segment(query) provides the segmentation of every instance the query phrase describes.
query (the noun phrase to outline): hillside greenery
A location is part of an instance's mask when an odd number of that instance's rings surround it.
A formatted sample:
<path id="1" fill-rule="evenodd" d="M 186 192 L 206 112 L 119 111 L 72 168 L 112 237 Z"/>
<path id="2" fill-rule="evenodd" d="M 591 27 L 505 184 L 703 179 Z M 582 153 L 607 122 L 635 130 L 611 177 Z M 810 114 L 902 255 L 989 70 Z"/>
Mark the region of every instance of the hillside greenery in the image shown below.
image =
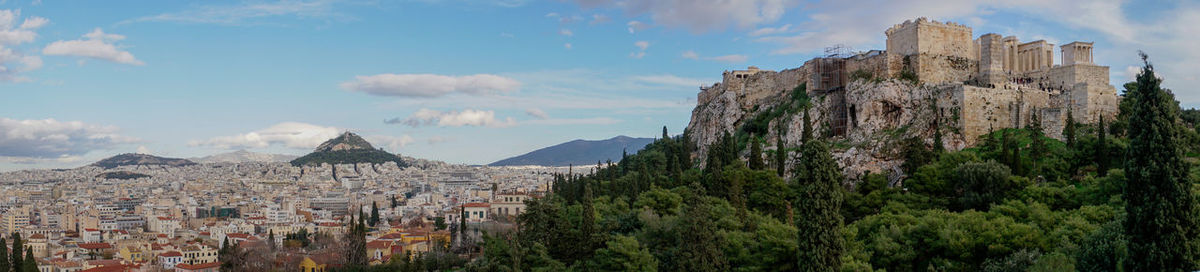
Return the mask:
<path id="1" fill-rule="evenodd" d="M 709 149 L 704 169 L 691 159 L 688 135 L 661 139 L 635 154 L 588 174 L 557 175 L 553 182 L 553 191 L 544 198 L 527 200 L 528 210 L 515 220 L 519 227 L 507 233 L 488 233 L 480 247 L 483 255 L 465 266 L 470 271 L 1088 271 L 1174 271 L 1198 269 L 1193 199 L 1200 193 L 1199 133 L 1200 112 L 1180 109 L 1168 91 L 1160 89 L 1148 62 L 1137 81 L 1127 85 L 1118 118 L 1097 124 L 1072 124 L 1069 143 L 1051 138 L 1038 126 L 997 130 L 981 137 L 978 146 L 958 151 L 939 150 L 920 144 L 905 144 L 905 155 L 917 159 L 907 179 L 892 185 L 884 174 L 869 173 L 846 184 L 829 152 L 828 139 L 819 136 L 787 150 L 799 150 L 800 158 L 792 162 L 801 170 L 785 179 L 775 169 L 752 170 L 739 154 L 753 148 L 728 133 Z M 754 126 L 747 133 L 760 132 Z"/>
<path id="2" fill-rule="evenodd" d="M 401 157 L 378 149 L 352 149 L 350 150 L 324 151 L 319 151 L 311 153 L 291 161 L 291 165 L 295 166 L 314 165 L 319 165 L 323 163 L 332 164 L 343 164 L 366 163 L 382 164 L 388 162 L 394 162 L 404 168 L 406 164 Z"/>

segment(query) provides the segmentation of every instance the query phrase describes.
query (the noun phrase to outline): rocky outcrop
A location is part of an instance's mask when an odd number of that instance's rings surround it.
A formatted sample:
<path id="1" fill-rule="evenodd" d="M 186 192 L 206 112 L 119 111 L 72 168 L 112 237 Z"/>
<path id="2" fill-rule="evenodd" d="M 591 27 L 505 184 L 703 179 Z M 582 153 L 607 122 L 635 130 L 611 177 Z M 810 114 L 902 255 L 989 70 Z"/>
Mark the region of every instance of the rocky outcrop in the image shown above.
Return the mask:
<path id="1" fill-rule="evenodd" d="M 828 92 L 806 92 L 811 102 L 810 117 L 813 136 L 827 140 L 832 146 L 833 155 L 843 169 L 848 181 L 856 180 L 867 172 L 888 174 L 892 176 L 903 175 L 899 173 L 901 140 L 911 137 L 924 138 L 927 145 L 933 145 L 933 132 L 941 130 L 945 148 L 957 149 L 965 146 L 961 136 L 956 134 L 951 121 L 942 114 L 947 104 L 940 101 L 951 99 L 952 93 L 942 91 L 944 87 L 929 85 L 920 85 L 901 80 L 864 80 L 851 81 L 844 89 Z M 697 104 L 687 131 L 699 150 L 693 156 L 703 163 L 708 145 L 716 142 L 727 131 L 736 135 L 744 126 L 758 115 L 767 113 L 793 98 L 791 92 L 781 92 L 750 103 L 757 106 L 750 109 L 742 108 L 734 91 L 727 90 L 714 96 L 707 104 Z M 776 150 L 772 143 L 782 135 L 785 148 L 794 148 L 801 144 L 803 125 L 802 110 L 779 116 L 772 120 L 764 137 L 768 140 L 767 150 Z M 845 119 L 845 130 L 835 130 L 833 124 L 838 116 Z M 793 165 L 799 154 L 790 151 L 788 166 Z M 721 91 L 722 84 L 707 91 Z M 784 122 L 782 131 L 777 130 L 779 122 Z"/>

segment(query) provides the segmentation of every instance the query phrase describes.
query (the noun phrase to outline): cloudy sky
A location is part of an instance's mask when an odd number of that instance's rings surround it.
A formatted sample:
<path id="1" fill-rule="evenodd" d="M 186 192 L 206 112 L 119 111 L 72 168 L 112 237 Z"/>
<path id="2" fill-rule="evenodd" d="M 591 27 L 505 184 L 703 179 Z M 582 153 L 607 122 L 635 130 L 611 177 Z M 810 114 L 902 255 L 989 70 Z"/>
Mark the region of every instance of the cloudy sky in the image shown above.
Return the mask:
<path id="1" fill-rule="evenodd" d="M 137 152 L 174 157 L 195 157 L 241 149 L 268 153 L 304 154 L 326 139 L 348 130 L 358 132 L 376 145 L 401 154 L 458 163 L 482 164 L 573 139 L 602 139 L 620 135 L 655 137 L 664 125 L 677 134 L 687 125 L 699 86 L 719 81 L 721 72 L 753 65 L 773 70 L 797 67 L 831 44 L 844 44 L 856 50 L 883 49 L 885 28 L 921 16 L 971 25 L 975 36 L 991 32 L 1017 36 L 1023 41 L 1044 39 L 1058 45 L 1076 41 L 1095 41 L 1095 62 L 1111 67 L 1113 83 L 1129 81 L 1138 62 L 1136 50 L 1146 51 L 1186 107 L 1200 105 L 1200 94 L 1188 87 L 1200 85 L 1200 3 L 1185 1 L 944 1 L 648 0 L 441 0 L 373 1 L 306 0 L 276 1 L 56 1 L 0 0 L 0 171 L 35 168 L 77 167 L 118 153 Z"/>

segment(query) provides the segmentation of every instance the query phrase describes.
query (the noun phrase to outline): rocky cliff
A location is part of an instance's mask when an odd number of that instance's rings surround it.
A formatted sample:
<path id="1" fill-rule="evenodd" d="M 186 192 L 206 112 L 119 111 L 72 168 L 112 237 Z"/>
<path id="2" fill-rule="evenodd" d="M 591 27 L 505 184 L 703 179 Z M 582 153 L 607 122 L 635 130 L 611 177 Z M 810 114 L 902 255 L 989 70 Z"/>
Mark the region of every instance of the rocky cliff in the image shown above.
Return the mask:
<path id="1" fill-rule="evenodd" d="M 917 84 L 911 81 L 892 79 L 883 80 L 859 79 L 833 91 L 804 90 L 803 84 L 770 84 L 767 90 L 743 90 L 741 82 L 735 89 L 720 83 L 704 90 L 707 101 L 697 104 L 686 132 L 698 147 L 693 157 L 703 163 L 709 145 L 717 141 L 724 132 L 729 132 L 742 142 L 753 133 L 766 140 L 768 153 L 775 152 L 775 140 L 782 135 L 785 150 L 800 146 L 803 127 L 803 108 L 793 104 L 808 101 L 813 136 L 830 142 L 836 159 L 842 167 L 849 183 L 868 172 L 889 174 L 896 181 L 905 174 L 900 172 L 900 141 L 910 137 L 924 139 L 927 145 L 933 145 L 934 131 L 941 131 L 945 148 L 956 149 L 966 146 L 962 136 L 957 134 L 954 123 L 948 113 L 944 113 L 947 101 L 952 101 L 953 93 L 944 91 L 943 86 Z M 738 93 L 768 92 L 749 102 Z M 789 151 L 788 174 L 795 172 L 790 167 L 800 154 Z M 778 91 L 798 88 L 802 88 L 795 91 Z M 789 106 L 797 109 L 780 110 Z M 741 153 L 748 156 L 748 148 Z"/>

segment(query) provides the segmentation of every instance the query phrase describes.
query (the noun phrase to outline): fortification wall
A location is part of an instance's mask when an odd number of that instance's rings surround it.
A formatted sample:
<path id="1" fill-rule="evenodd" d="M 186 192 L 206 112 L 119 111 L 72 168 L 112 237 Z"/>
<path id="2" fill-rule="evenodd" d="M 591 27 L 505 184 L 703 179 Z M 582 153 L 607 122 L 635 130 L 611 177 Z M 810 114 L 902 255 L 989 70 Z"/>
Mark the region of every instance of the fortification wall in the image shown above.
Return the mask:
<path id="1" fill-rule="evenodd" d="M 851 76 L 858 71 L 869 73 L 874 77 L 879 78 L 885 78 L 892 77 L 889 71 L 889 60 L 887 52 L 874 55 L 861 57 L 848 58 L 845 64 L 845 69 Z"/>
<path id="2" fill-rule="evenodd" d="M 939 107 L 947 108 L 944 111 L 959 114 L 946 116 L 956 123 L 967 145 L 974 145 L 980 136 L 994 129 L 1025 127 L 1029 123 L 1032 111 L 1037 111 L 1044 130 L 1049 137 L 1060 138 L 1066 112 L 1061 107 L 1062 94 L 1027 88 L 989 88 L 957 84 L 949 84 L 941 87 L 943 95 L 948 101 L 939 101 Z"/>

